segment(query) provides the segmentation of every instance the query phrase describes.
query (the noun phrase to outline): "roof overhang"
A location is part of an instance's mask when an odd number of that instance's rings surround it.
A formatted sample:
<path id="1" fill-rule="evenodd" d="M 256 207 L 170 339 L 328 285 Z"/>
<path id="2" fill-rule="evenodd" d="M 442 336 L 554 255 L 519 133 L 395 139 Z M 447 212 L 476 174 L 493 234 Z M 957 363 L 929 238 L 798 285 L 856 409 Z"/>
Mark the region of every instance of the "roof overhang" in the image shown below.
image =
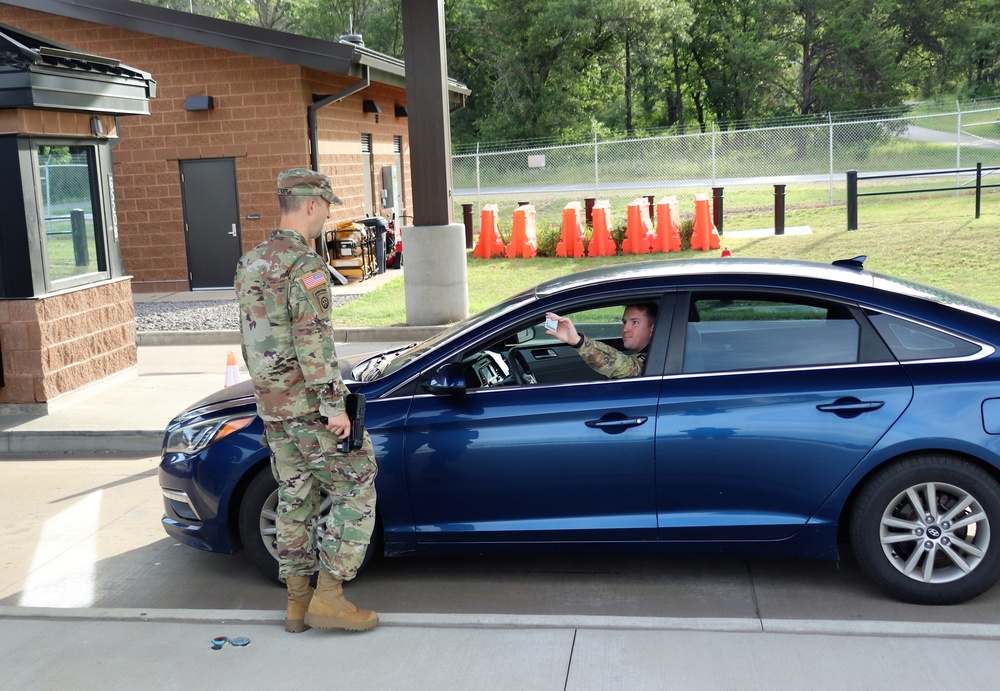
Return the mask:
<path id="1" fill-rule="evenodd" d="M 345 41 L 328 41 L 237 23 L 125 0 L 1 0 L 5 4 L 161 37 L 312 68 L 320 71 L 362 79 L 363 66 L 369 67 L 371 81 L 405 88 L 405 67 L 403 61 Z M 472 92 L 463 84 L 449 78 L 448 87 L 452 100 L 459 100 Z"/>
<path id="2" fill-rule="evenodd" d="M 122 64 L 117 60 L 73 50 L 32 34 L 0 24 L 0 108 L 30 108 L 81 111 L 119 115 L 149 115 L 149 99 L 155 97 L 156 84 L 150 74 Z"/>

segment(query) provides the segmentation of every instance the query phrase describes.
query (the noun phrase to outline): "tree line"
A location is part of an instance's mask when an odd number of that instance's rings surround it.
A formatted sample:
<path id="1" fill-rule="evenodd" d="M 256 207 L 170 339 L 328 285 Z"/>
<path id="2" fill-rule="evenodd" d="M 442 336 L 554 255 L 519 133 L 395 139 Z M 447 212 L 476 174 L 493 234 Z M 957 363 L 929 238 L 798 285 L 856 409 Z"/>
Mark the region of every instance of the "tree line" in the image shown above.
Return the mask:
<path id="1" fill-rule="evenodd" d="M 465 108 L 452 115 L 452 140 L 456 143 L 544 139 L 578 140 L 596 133 L 703 130 L 714 121 L 730 128 L 774 117 L 874 109 L 894 109 L 916 100 L 987 97 L 1000 92 L 1000 0 L 448 0 L 445 4 L 449 75 L 472 88 Z M 401 0 L 144 0 L 145 2 L 329 40 L 349 32 L 362 34 L 368 48 L 402 59 Z"/>

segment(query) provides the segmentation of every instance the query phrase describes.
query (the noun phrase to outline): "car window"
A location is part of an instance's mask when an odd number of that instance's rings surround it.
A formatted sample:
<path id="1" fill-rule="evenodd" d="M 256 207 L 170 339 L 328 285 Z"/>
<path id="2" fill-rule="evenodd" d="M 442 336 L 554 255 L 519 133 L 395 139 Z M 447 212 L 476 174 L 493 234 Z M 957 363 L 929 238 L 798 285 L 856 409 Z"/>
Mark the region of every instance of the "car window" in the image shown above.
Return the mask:
<path id="1" fill-rule="evenodd" d="M 462 354 L 461 360 L 465 367 L 466 383 L 470 389 L 533 385 L 556 384 L 602 380 L 608 378 L 587 364 L 576 349 L 546 332 L 544 324 L 544 313 L 540 313 L 508 329 L 486 342 L 471 348 Z M 624 350 L 622 317 L 626 306 L 619 302 L 558 311 L 561 316 L 569 317 L 580 333 L 620 351 Z"/>
<path id="2" fill-rule="evenodd" d="M 903 361 L 966 357 L 977 353 L 982 349 L 979 345 L 935 328 L 887 314 L 871 313 L 869 319 L 898 360 Z"/>
<path id="3" fill-rule="evenodd" d="M 690 304 L 683 372 L 706 372 L 854 363 L 859 361 L 861 328 L 847 307 L 834 303 L 826 303 L 789 297 L 748 296 L 737 293 L 716 293 L 709 295 L 694 295 Z"/>

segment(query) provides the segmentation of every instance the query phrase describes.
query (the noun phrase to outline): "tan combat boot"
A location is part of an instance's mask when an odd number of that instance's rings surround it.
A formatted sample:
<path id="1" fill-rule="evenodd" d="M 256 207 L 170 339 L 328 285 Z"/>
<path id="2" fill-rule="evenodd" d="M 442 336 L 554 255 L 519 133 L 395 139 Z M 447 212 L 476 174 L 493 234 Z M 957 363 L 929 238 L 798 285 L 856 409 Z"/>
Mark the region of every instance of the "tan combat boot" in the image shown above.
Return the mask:
<path id="1" fill-rule="evenodd" d="M 288 597 L 285 625 L 286 631 L 294 633 L 303 632 L 311 628 L 303 621 L 313 596 L 313 589 L 310 585 L 310 576 L 287 576 L 286 582 Z"/>
<path id="2" fill-rule="evenodd" d="M 316 589 L 304 618 L 305 625 L 316 628 L 329 629 L 344 629 L 352 631 L 363 631 L 375 628 L 379 622 L 378 615 L 372 611 L 359 609 L 345 599 L 343 595 L 342 582 L 326 571 L 320 569 Z"/>

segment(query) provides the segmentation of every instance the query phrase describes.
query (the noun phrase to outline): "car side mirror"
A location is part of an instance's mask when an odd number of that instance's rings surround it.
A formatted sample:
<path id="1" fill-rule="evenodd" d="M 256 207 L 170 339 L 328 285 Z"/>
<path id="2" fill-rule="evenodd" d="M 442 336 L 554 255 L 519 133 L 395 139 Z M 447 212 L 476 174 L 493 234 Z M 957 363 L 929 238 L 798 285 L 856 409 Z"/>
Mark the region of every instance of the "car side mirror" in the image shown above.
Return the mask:
<path id="1" fill-rule="evenodd" d="M 464 394 L 467 389 L 464 366 L 459 363 L 445 363 L 437 368 L 423 385 L 424 389 L 433 394 Z"/>

